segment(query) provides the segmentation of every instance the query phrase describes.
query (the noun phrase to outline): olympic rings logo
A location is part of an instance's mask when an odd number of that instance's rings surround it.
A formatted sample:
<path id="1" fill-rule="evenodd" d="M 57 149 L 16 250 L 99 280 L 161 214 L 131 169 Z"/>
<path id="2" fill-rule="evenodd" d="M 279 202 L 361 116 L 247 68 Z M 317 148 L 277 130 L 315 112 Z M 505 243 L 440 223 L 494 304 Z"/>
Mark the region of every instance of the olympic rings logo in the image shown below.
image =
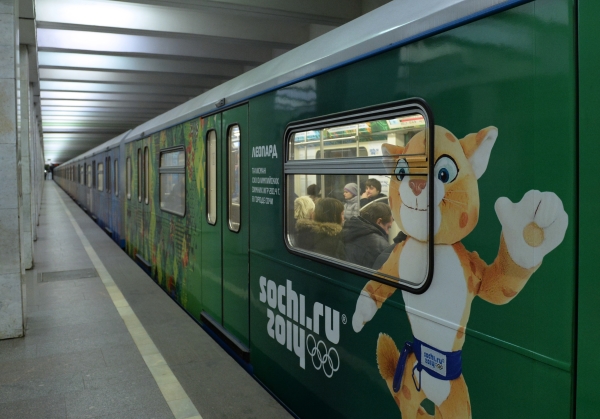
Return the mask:
<path id="1" fill-rule="evenodd" d="M 313 335 L 309 334 L 306 340 L 306 344 L 308 353 L 311 357 L 313 365 L 317 371 L 322 368 L 325 375 L 329 378 L 331 378 L 334 372 L 338 371 L 340 364 L 340 360 L 339 355 L 334 347 L 327 349 L 326 344 L 322 341 L 317 342 Z M 312 341 L 312 344 L 308 343 Z"/>

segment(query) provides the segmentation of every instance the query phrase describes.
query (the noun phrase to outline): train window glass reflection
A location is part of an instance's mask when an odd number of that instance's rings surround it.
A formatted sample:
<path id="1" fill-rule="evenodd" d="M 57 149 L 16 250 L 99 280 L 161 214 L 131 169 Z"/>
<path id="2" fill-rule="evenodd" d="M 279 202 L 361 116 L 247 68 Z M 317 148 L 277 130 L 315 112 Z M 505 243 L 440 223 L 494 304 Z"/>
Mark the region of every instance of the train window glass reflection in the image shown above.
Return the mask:
<path id="1" fill-rule="evenodd" d="M 185 151 L 182 149 L 176 149 L 161 152 L 159 172 L 160 180 L 160 206 L 161 210 L 183 216 L 185 213 L 185 198 L 186 194 L 185 183 Z"/>
<path id="2" fill-rule="evenodd" d="M 428 169 L 427 157 L 428 133 L 426 120 L 422 114 L 408 113 L 345 124 L 325 126 L 326 122 L 319 121 L 315 123 L 317 129 L 307 129 L 307 123 L 298 131 L 290 130 L 285 166 L 287 199 L 286 222 L 286 239 L 289 248 L 317 259 L 340 265 L 383 282 L 389 282 L 417 289 L 427 280 L 429 267 L 428 245 L 419 246 L 413 258 L 419 265 L 415 273 L 403 278 L 391 262 L 383 267 L 396 245 L 404 245 L 406 236 L 399 227 L 406 228 L 406 224 L 396 223 L 394 217 L 400 218 L 398 207 L 393 211 L 389 202 L 391 187 L 397 188 L 394 196 L 398 196 L 397 155 L 408 142 L 414 135 L 421 135 L 426 141 L 405 159 L 410 162 L 410 176 L 415 179 L 427 179 Z M 423 211 L 423 216 L 408 221 L 425 233 L 424 244 L 427 240 L 428 220 L 427 211 Z"/>
<path id="3" fill-rule="evenodd" d="M 382 143 L 405 144 L 416 133 L 426 128 L 425 120 L 421 114 L 415 114 L 395 118 L 378 120 L 340 126 L 336 126 L 315 130 L 308 130 L 294 133 L 289 140 L 289 153 L 288 160 L 337 159 L 373 156 L 381 156 L 381 147 Z"/>
<path id="4" fill-rule="evenodd" d="M 104 189 L 104 164 L 102 163 L 98 163 L 97 168 L 97 175 L 98 179 L 97 180 L 97 187 L 99 191 L 103 191 Z"/>
<path id="5" fill-rule="evenodd" d="M 217 160 L 216 137 L 216 130 L 211 130 L 207 136 L 207 154 L 208 158 L 207 171 L 207 183 L 208 187 L 207 200 L 207 219 L 209 224 L 215 225 L 217 220 Z"/>
<path id="6" fill-rule="evenodd" d="M 84 169 L 83 165 L 79 165 L 79 183 L 83 185 L 84 179 Z"/>
<path id="7" fill-rule="evenodd" d="M 241 203 L 240 194 L 241 190 L 240 165 L 240 156 L 241 134 L 238 124 L 229 128 L 227 145 L 228 147 L 228 197 L 229 229 L 237 233 L 240 229 L 241 213 L 240 209 Z"/>
<path id="8" fill-rule="evenodd" d="M 92 186 L 92 165 L 88 164 L 87 165 L 87 187 L 91 188 Z"/>

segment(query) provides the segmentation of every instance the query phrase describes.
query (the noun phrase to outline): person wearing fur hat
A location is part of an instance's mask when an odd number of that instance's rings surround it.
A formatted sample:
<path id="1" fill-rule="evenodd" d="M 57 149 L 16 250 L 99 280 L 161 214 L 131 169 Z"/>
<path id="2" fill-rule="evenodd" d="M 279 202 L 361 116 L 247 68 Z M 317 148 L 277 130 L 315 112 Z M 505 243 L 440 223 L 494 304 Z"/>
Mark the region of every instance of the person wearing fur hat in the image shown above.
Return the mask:
<path id="1" fill-rule="evenodd" d="M 360 205 L 358 193 L 358 187 L 356 183 L 349 183 L 345 185 L 343 193 L 346 201 L 344 205 L 344 214 L 345 220 L 348 220 L 355 216 L 359 216 L 360 212 Z"/>
<path id="2" fill-rule="evenodd" d="M 298 247 L 310 251 L 333 257 L 338 259 L 345 260 L 345 255 L 344 244 L 341 237 L 342 226 L 344 219 L 344 208 L 342 204 L 339 200 L 332 198 L 322 198 L 317 201 L 315 208 L 313 219 L 297 219 L 296 226 L 295 242 Z"/>

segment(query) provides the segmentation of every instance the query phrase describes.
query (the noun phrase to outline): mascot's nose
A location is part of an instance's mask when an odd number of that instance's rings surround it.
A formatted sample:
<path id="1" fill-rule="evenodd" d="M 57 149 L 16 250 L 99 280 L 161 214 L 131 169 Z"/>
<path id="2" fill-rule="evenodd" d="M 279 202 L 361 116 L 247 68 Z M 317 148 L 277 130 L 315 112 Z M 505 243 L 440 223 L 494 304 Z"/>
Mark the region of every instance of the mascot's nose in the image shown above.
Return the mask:
<path id="1" fill-rule="evenodd" d="M 412 179 L 409 181 L 409 185 L 415 196 L 419 196 L 423 190 L 426 186 L 427 181 L 424 179 Z"/>

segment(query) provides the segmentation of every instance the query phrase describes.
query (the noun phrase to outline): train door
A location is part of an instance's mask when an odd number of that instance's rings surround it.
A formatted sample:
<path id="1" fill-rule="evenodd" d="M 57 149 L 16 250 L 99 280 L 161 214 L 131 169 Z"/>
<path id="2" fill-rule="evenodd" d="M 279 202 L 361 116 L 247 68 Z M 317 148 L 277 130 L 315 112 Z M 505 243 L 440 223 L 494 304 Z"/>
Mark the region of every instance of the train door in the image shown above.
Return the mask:
<path id="1" fill-rule="evenodd" d="M 202 125 L 206 148 L 206 217 L 204 222 L 202 251 L 203 287 L 202 298 L 205 312 L 211 316 L 213 321 L 224 328 L 232 341 L 244 355 L 248 355 L 249 337 L 249 259 L 248 254 L 249 232 L 248 177 L 245 173 L 248 169 L 248 105 L 243 105 L 206 119 Z"/>
<path id="2" fill-rule="evenodd" d="M 154 199 L 154 180 L 152 167 L 154 162 L 152 142 L 152 136 L 142 139 L 140 148 L 141 166 L 141 194 L 142 232 L 141 236 L 142 238 L 137 257 L 138 261 L 150 272 L 151 267 L 150 263 L 153 241 L 151 237 L 151 221 Z"/>
<path id="3" fill-rule="evenodd" d="M 202 242 L 201 246 L 202 252 L 202 287 L 201 296 L 204 313 L 209 315 L 212 320 L 222 326 L 222 228 L 223 218 L 219 212 L 221 199 L 221 190 L 218 186 L 221 177 L 219 172 L 221 168 L 220 153 L 222 146 L 221 123 L 221 115 L 217 114 L 203 119 L 201 123 L 202 134 L 205 150 L 204 172 L 205 182 L 205 206 L 206 210 L 202 216 Z"/>
<path id="4" fill-rule="evenodd" d="M 117 166 L 118 162 L 118 156 L 119 148 L 114 148 L 108 152 L 105 163 L 105 189 L 107 196 L 108 207 L 107 222 L 107 232 L 118 244 L 119 240 L 118 235 L 119 235 L 120 209 L 118 197 L 118 170 Z"/>
<path id="5" fill-rule="evenodd" d="M 127 250 L 131 257 L 140 262 L 139 258 L 142 257 L 142 246 L 144 242 L 143 220 L 144 192 L 143 155 L 143 141 L 139 140 L 126 145 L 129 169 L 127 170 L 128 176 L 129 188 L 127 198 L 127 209 L 126 213 L 127 219 Z"/>
<path id="6" fill-rule="evenodd" d="M 223 220 L 222 226 L 223 236 L 223 312 L 223 326 L 240 340 L 242 344 L 249 346 L 249 231 L 248 172 L 248 147 L 249 143 L 248 116 L 248 104 L 223 112 L 222 121 L 222 173 L 221 181 Z"/>

